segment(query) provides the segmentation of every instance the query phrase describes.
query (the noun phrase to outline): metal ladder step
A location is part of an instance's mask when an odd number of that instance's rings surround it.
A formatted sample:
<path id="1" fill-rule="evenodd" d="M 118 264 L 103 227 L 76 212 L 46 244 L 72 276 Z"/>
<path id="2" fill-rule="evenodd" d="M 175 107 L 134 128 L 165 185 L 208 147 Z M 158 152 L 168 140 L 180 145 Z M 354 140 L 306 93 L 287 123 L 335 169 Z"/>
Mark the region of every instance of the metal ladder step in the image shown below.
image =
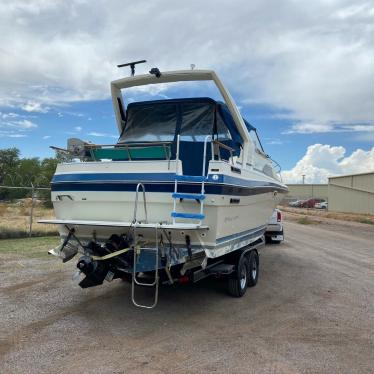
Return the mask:
<path id="1" fill-rule="evenodd" d="M 183 181 L 200 182 L 207 181 L 208 179 L 207 177 L 203 176 L 185 175 L 175 175 L 175 179 L 178 181 Z"/>
<path id="2" fill-rule="evenodd" d="M 203 194 L 192 194 L 180 193 L 176 192 L 172 194 L 172 197 L 175 199 L 182 199 L 199 200 L 203 200 L 205 199 L 205 195 Z"/>
<path id="3" fill-rule="evenodd" d="M 191 213 L 187 213 L 177 212 L 173 211 L 171 214 L 171 217 L 176 218 L 180 218 L 193 219 L 202 220 L 206 217 L 205 216 L 204 214 Z"/>
<path id="4" fill-rule="evenodd" d="M 134 239 L 133 248 L 133 259 L 132 280 L 131 293 L 132 301 L 135 306 L 143 308 L 150 309 L 154 308 L 157 304 L 158 300 L 159 276 L 158 272 L 159 266 L 159 259 L 158 236 L 158 225 L 155 226 L 155 246 L 153 250 L 154 254 L 154 275 L 153 282 L 144 282 L 136 276 L 138 272 L 139 272 L 137 268 L 138 260 L 140 257 L 142 249 L 141 245 L 136 234 L 136 230 L 138 222 L 137 217 L 137 212 L 138 196 L 139 188 L 141 187 L 143 191 L 143 197 L 146 222 L 148 222 L 147 217 L 145 189 L 144 184 L 138 183 L 136 190 L 135 202 L 134 211 L 134 216 L 132 230 L 133 230 L 132 235 Z M 152 304 L 143 304 L 139 303 L 136 299 L 136 294 L 135 290 L 136 286 L 150 287 L 154 288 L 154 296 Z"/>

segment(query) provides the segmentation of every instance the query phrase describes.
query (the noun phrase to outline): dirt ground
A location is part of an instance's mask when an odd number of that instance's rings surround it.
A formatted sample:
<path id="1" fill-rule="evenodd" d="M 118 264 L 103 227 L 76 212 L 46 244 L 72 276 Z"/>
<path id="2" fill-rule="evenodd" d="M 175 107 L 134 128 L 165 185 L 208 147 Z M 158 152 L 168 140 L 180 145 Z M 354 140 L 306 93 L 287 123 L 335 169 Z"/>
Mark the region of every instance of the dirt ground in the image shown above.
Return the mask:
<path id="1" fill-rule="evenodd" d="M 22 253 L 0 255 L 0 373 L 264 373 L 374 373 L 374 229 L 372 225 L 358 224 L 350 225 L 326 222 L 304 225 L 292 220 L 285 223 L 286 241 L 280 245 L 267 245 L 261 252 L 261 268 L 259 284 L 239 300 L 226 295 L 223 283 L 213 280 L 207 280 L 195 285 L 161 288 L 159 305 L 153 310 L 135 309 L 130 300 L 130 286 L 122 281 L 115 281 L 92 289 L 82 290 L 70 279 L 75 267 L 74 261 L 64 265 L 46 256 L 26 256 Z"/>

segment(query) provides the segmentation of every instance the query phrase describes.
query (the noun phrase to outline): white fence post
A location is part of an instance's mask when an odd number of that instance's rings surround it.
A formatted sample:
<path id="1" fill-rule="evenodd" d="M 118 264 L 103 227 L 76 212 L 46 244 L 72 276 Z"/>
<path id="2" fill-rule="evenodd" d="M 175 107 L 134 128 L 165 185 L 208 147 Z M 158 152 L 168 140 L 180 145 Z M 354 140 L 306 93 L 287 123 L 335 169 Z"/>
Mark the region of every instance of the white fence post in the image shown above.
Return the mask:
<path id="1" fill-rule="evenodd" d="M 31 205 L 30 213 L 29 230 L 29 237 L 31 237 L 32 233 L 33 215 L 34 204 L 35 194 L 35 189 L 33 184 L 31 182 L 31 184 L 32 190 L 31 188 L 32 193 L 31 198 L 32 196 Z"/>

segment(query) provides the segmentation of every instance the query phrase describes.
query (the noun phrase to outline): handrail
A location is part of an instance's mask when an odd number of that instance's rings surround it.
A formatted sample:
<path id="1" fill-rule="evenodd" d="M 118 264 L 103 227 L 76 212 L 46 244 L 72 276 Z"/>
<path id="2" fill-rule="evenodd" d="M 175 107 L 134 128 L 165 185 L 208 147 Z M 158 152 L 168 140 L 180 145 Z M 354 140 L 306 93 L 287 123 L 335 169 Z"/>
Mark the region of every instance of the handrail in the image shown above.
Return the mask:
<path id="1" fill-rule="evenodd" d="M 202 163 L 203 161 L 202 170 L 202 176 L 196 176 L 186 175 L 187 178 L 199 178 L 198 181 L 201 182 L 201 191 L 200 196 L 204 196 L 205 192 L 206 168 L 207 148 L 207 144 L 209 140 L 211 141 L 212 153 L 212 158 L 214 154 L 213 149 L 212 135 L 207 135 L 204 141 L 203 156 Z M 177 137 L 176 152 L 176 164 L 175 173 L 174 192 L 173 198 L 174 198 L 172 215 L 173 219 L 173 224 L 175 224 L 177 218 L 176 214 L 182 214 L 176 212 L 176 200 L 178 200 L 174 196 L 178 194 L 178 184 L 179 162 L 180 140 L 180 136 L 178 133 Z M 200 226 L 202 223 L 203 215 L 204 199 L 199 199 L 200 203 L 200 213 L 199 218 L 200 216 Z M 196 218 L 194 217 L 181 217 L 184 218 Z"/>
<path id="2" fill-rule="evenodd" d="M 145 188 L 143 184 L 142 183 L 138 183 L 136 189 L 136 193 L 134 210 L 133 223 L 135 223 L 137 222 L 136 215 L 137 217 L 137 213 L 138 199 L 139 187 L 142 187 L 143 195 L 143 200 L 145 215 L 145 223 L 148 223 L 147 213 L 146 204 Z"/>
<path id="3" fill-rule="evenodd" d="M 179 159 L 180 141 L 180 134 L 177 135 L 176 154 L 176 162 L 175 174 L 178 175 L 179 171 Z M 174 186 L 174 193 L 178 192 L 177 191 L 177 185 L 178 183 L 176 178 L 175 177 Z M 173 204 L 173 211 L 176 211 L 176 199 L 174 199 Z M 173 216 L 173 224 L 177 223 L 176 222 L 175 218 Z"/>
<path id="4" fill-rule="evenodd" d="M 275 164 L 275 166 L 279 168 L 278 173 L 282 172 L 281 171 L 281 165 L 276 161 L 270 157 L 269 157 L 271 161 Z"/>
<path id="5" fill-rule="evenodd" d="M 205 138 L 204 143 L 203 157 L 203 161 L 202 176 L 205 176 L 206 162 L 207 145 L 207 143 L 208 139 L 212 139 L 211 135 L 207 135 Z M 204 180 L 203 183 L 204 185 Z M 204 193 L 203 191 L 202 194 Z M 213 157 L 213 154 L 212 155 Z"/>
<path id="6" fill-rule="evenodd" d="M 217 145 L 219 149 L 218 150 L 221 148 L 228 150 L 230 152 L 230 156 L 232 165 L 234 165 L 233 156 L 233 152 L 236 150 L 229 146 L 228 146 L 223 143 L 222 143 L 217 140 L 212 140 L 212 149 L 214 145 Z M 218 152 L 218 155 L 219 160 L 221 160 L 220 152 Z M 212 153 L 212 157 L 214 157 L 213 152 Z"/>
<path id="7" fill-rule="evenodd" d="M 222 143 L 217 140 L 213 140 L 213 143 L 219 145 L 220 147 L 230 151 L 234 151 L 235 149 L 231 147 L 226 145 L 227 144 Z"/>
<path id="8" fill-rule="evenodd" d="M 283 180 L 281 172 L 282 169 L 280 164 L 269 156 L 269 159 L 274 163 L 275 167 L 278 167 L 278 171 L 276 171 L 280 178 L 281 182 L 283 182 Z"/>
<path id="9" fill-rule="evenodd" d="M 159 278 L 158 274 L 159 266 L 159 258 L 158 235 L 158 223 L 155 227 L 155 232 L 156 236 L 155 241 L 155 246 L 154 250 L 155 254 L 155 275 L 154 282 L 148 283 L 142 282 L 138 280 L 136 275 L 137 271 L 136 267 L 138 260 L 138 255 L 140 256 L 141 248 L 136 241 L 137 240 L 136 231 L 136 225 L 133 226 L 134 230 L 134 240 L 135 240 L 133 248 L 133 265 L 131 295 L 133 304 L 138 307 L 141 307 L 147 309 L 153 309 L 157 305 L 158 299 Z M 140 304 L 136 301 L 135 296 L 135 286 L 137 285 L 139 286 L 154 287 L 155 291 L 153 303 L 149 305 L 144 304 Z"/>
<path id="10" fill-rule="evenodd" d="M 270 158 L 270 156 L 261 150 L 257 148 L 255 148 L 255 152 L 260 155 L 266 158 Z"/>
<path id="11" fill-rule="evenodd" d="M 174 142 L 172 141 L 164 141 L 162 142 L 143 142 L 135 143 L 137 142 L 131 143 L 126 143 L 106 144 L 90 144 L 90 143 L 83 145 L 88 148 L 107 147 L 122 147 L 120 146 L 126 147 L 146 146 L 165 145 L 170 145 Z"/>
<path id="12" fill-rule="evenodd" d="M 212 139 L 211 135 L 207 135 L 209 136 L 206 136 L 204 142 L 203 161 L 202 176 L 205 177 L 206 167 L 206 161 L 207 147 L 207 143 L 209 139 L 211 142 L 212 157 L 214 157 L 213 149 L 214 151 Z M 205 193 L 205 178 L 203 178 L 201 185 L 201 195 L 204 195 Z M 204 205 L 204 200 L 201 200 L 200 203 L 200 214 L 203 215 Z M 202 224 L 202 220 L 200 220 L 200 225 Z"/>

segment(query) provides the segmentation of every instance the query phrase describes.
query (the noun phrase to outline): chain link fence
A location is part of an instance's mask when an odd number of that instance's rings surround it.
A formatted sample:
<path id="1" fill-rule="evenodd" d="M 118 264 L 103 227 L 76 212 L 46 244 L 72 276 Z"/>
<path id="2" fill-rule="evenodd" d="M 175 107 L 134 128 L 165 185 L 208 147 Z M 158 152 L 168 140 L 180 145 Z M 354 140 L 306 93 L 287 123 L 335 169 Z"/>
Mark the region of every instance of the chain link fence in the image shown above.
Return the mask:
<path id="1" fill-rule="evenodd" d="M 50 195 L 50 187 L 34 186 L 31 182 L 30 186 L 18 186 L 0 185 L 0 239 L 51 235 L 58 234 L 54 226 L 38 224 L 37 221 L 41 219 L 50 219 L 54 217 L 53 208 Z"/>

